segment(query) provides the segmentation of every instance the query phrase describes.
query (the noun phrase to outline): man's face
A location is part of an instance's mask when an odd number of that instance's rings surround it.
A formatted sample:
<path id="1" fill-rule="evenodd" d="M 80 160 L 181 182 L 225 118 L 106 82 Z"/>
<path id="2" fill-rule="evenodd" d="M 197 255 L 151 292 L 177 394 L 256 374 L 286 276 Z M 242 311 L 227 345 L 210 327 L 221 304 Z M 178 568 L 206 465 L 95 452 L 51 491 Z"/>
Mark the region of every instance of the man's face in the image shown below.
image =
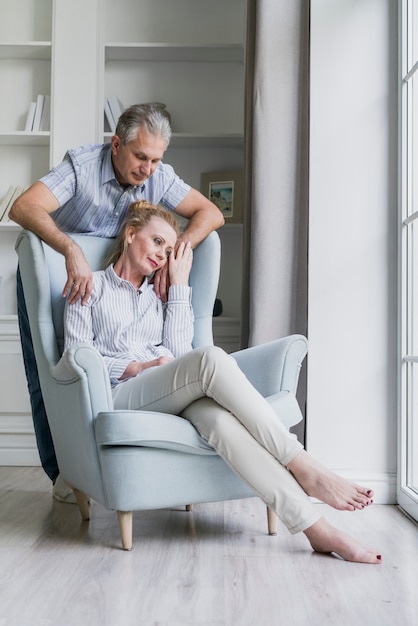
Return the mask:
<path id="1" fill-rule="evenodd" d="M 167 143 L 165 139 L 161 137 L 152 135 L 143 128 L 138 130 L 136 138 L 124 145 L 117 135 L 113 136 L 111 142 L 112 160 L 116 178 L 122 186 L 130 185 L 138 186 L 143 184 L 154 172 L 162 158 L 167 147 Z"/>

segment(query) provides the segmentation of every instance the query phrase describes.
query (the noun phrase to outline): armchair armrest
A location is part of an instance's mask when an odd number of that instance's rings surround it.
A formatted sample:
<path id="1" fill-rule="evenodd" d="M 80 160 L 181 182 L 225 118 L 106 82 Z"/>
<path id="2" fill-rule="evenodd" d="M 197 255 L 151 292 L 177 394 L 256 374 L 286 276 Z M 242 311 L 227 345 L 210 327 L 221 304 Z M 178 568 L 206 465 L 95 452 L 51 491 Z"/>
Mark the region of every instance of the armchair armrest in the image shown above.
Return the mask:
<path id="1" fill-rule="evenodd" d="M 299 423 L 303 418 L 298 402 L 294 394 L 288 391 L 281 391 L 276 394 L 266 397 L 266 401 L 270 404 L 285 427 L 289 429 Z"/>
<path id="2" fill-rule="evenodd" d="M 85 344 L 75 344 L 66 351 L 51 372 L 54 382 L 59 385 L 70 385 L 83 379 L 88 387 L 88 392 L 91 396 L 91 404 L 95 407 L 93 413 L 113 408 L 113 401 L 108 373 L 102 357 L 98 351 L 92 346 Z"/>
<path id="3" fill-rule="evenodd" d="M 232 353 L 231 356 L 236 359 L 238 365 L 250 381 L 264 397 L 275 395 L 280 391 L 289 391 L 295 394 L 297 387 L 301 366 L 308 349 L 308 342 L 304 336 L 297 334 Z"/>

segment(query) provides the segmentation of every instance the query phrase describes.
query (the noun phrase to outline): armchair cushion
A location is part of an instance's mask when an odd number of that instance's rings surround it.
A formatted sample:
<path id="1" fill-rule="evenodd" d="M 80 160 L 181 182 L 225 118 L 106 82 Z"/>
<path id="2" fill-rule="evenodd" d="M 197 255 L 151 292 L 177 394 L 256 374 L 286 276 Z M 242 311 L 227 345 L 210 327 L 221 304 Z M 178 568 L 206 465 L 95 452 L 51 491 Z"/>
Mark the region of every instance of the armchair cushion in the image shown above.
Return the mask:
<path id="1" fill-rule="evenodd" d="M 190 422 L 183 418 L 175 415 L 155 412 L 129 411 L 120 410 L 99 413 L 95 422 L 95 429 L 96 441 L 100 447 L 109 446 L 137 446 L 179 451 L 187 454 L 216 455 L 215 451 L 197 432 Z"/>

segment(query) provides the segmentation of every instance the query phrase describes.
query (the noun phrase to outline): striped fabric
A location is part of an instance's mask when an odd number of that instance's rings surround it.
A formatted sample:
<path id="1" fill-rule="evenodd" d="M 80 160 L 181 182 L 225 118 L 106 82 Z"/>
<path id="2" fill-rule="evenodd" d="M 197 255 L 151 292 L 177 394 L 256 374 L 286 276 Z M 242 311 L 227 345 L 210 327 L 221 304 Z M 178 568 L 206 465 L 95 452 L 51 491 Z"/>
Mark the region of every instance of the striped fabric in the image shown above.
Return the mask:
<path id="1" fill-rule="evenodd" d="M 146 279 L 138 291 L 129 281 L 121 279 L 115 273 L 111 265 L 105 270 L 93 273 L 93 292 L 86 305 L 82 306 L 79 300 L 75 305 L 66 303 L 64 316 L 65 336 L 65 350 L 75 343 L 85 343 L 93 346 L 103 355 L 112 386 L 116 385 L 130 362 L 134 361 L 147 362 L 162 356 L 178 357 L 192 349 L 191 343 L 193 338 L 193 313 L 191 305 L 191 287 L 176 285 L 170 286 L 168 302 L 164 305 L 155 294 L 153 286 Z"/>
<path id="2" fill-rule="evenodd" d="M 68 151 L 61 163 L 40 179 L 56 197 L 61 206 L 51 216 L 62 231 L 80 233 L 106 237 L 115 237 L 119 231 L 128 207 L 133 200 L 146 200 L 156 205 L 160 204 L 170 210 L 175 210 L 191 188 L 177 176 L 170 165 L 160 163 L 152 176 L 141 186 L 122 187 L 116 179 L 111 159 L 110 144 L 92 144 Z"/>

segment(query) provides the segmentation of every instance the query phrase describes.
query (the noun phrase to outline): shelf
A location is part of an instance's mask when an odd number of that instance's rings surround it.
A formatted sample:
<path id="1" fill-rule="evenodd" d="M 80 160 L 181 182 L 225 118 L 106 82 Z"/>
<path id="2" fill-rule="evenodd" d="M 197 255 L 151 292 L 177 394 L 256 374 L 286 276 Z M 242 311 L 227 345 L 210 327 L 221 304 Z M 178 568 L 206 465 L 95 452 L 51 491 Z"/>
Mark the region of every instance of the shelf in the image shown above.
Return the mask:
<path id="1" fill-rule="evenodd" d="M 0 59 L 17 59 L 40 60 L 51 60 L 51 42 L 43 41 L 30 41 L 32 42 L 12 43 L 0 43 Z"/>
<path id="2" fill-rule="evenodd" d="M 169 148 L 236 148 L 243 149 L 244 145 L 244 140 L 243 135 L 239 133 L 223 134 L 178 133 L 173 133 L 169 146 Z M 104 135 L 104 141 L 109 142 L 113 134 L 107 131 Z M 0 144 L 1 142 L 1 135 L 0 137 Z"/>
<path id="3" fill-rule="evenodd" d="M 30 132 L 20 131 L 8 132 L 0 131 L 0 145 L 21 146 L 48 146 L 50 142 L 50 131 Z"/>
<path id="4" fill-rule="evenodd" d="M 188 45 L 180 44 L 156 43 L 145 43 L 141 44 L 135 43 L 108 43 L 105 47 L 105 61 L 146 61 L 195 62 L 244 62 L 244 47 L 240 44 L 192 44 Z"/>
<path id="5" fill-rule="evenodd" d="M 173 133 L 169 148 L 170 147 L 175 148 L 244 148 L 244 139 L 242 134 L 238 133 L 219 134 L 177 133 Z"/>

